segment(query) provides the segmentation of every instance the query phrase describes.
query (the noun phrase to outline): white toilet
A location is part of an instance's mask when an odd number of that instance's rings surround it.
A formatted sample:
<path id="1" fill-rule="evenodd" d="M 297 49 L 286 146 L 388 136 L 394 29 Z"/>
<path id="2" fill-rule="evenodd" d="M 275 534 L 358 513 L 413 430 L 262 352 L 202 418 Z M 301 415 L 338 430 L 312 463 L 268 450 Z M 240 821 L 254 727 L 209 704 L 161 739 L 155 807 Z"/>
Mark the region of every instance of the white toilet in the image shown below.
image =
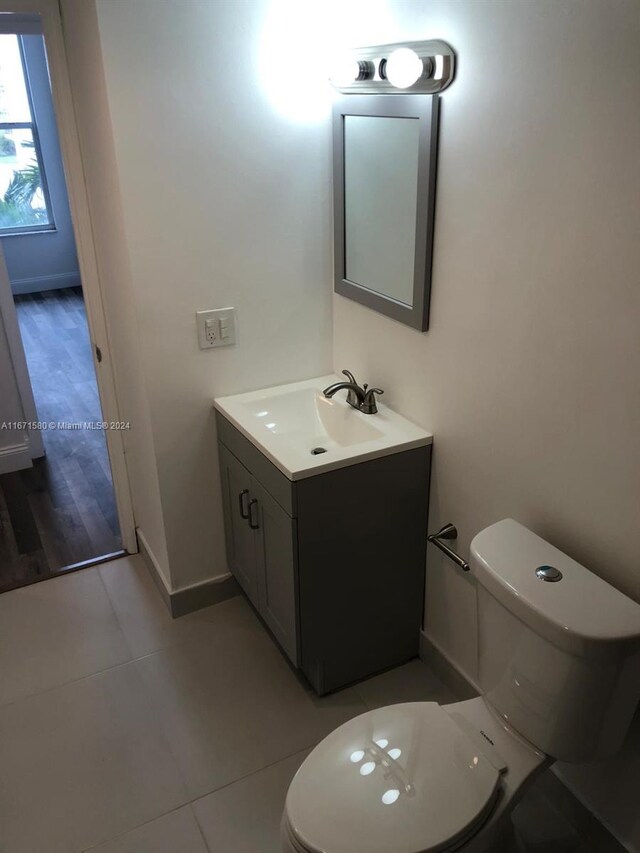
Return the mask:
<path id="1" fill-rule="evenodd" d="M 287 853 L 425 853 L 429 851 L 490 851 L 507 816 L 534 776 L 556 759 L 582 763 L 610 755 L 620 747 L 640 697 L 640 606 L 514 520 L 507 519 L 479 532 L 471 544 L 472 568 L 478 582 L 479 679 L 484 696 L 445 706 L 429 702 L 399 704 L 368 712 L 344 724 L 323 740 L 303 763 L 289 787 L 281 829 L 283 850 Z"/>

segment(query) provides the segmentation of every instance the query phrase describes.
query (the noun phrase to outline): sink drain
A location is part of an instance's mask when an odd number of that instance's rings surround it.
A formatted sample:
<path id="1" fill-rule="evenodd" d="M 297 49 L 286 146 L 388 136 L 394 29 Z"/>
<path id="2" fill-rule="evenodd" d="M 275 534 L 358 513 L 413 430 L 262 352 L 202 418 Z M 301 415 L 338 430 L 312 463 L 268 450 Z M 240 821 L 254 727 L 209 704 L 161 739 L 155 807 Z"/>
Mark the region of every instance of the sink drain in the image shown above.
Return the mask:
<path id="1" fill-rule="evenodd" d="M 311 450 L 311 455 L 319 455 L 327 452 L 326 448 L 321 447 L 317 447 Z"/>

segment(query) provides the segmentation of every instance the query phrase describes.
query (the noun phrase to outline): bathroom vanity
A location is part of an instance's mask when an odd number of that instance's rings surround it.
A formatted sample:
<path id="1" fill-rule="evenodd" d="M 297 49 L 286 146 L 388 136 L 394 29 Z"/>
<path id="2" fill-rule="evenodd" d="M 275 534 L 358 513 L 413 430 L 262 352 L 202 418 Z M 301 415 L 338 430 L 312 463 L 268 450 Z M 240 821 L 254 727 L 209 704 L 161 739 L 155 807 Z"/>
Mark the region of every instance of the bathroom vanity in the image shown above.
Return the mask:
<path id="1" fill-rule="evenodd" d="M 228 563 L 240 586 L 294 666 L 299 667 L 320 695 L 414 657 L 417 653 L 423 605 L 431 444 L 432 436 L 381 405 L 376 415 L 366 415 L 349 407 L 344 399 L 325 399 L 321 390 L 337 378 L 332 376 L 215 400 Z"/>

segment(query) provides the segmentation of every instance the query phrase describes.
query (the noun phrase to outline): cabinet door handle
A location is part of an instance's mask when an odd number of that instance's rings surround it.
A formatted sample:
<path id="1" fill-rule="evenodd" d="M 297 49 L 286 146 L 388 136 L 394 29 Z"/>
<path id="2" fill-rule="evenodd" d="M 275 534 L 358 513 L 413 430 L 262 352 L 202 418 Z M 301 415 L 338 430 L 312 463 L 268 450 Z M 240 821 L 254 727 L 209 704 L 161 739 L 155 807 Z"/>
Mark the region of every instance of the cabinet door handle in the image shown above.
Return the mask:
<path id="1" fill-rule="evenodd" d="M 249 526 L 255 530 L 259 529 L 258 517 L 256 517 L 254 524 L 254 514 L 253 509 L 258 507 L 258 503 L 257 499 L 252 499 L 249 504 Z"/>
<path id="2" fill-rule="evenodd" d="M 249 489 L 243 489 L 239 494 L 239 504 L 240 514 L 243 519 L 249 519 L 249 513 L 245 503 L 245 499 L 249 494 Z"/>

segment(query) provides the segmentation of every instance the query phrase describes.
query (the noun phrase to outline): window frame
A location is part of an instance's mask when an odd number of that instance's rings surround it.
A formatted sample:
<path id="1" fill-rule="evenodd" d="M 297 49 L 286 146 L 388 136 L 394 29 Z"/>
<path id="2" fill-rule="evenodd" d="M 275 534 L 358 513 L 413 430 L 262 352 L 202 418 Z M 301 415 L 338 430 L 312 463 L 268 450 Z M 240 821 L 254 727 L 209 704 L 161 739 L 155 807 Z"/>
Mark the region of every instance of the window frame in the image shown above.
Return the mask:
<path id="1" fill-rule="evenodd" d="M 5 34 L 13 34 L 17 37 L 25 87 L 31 118 L 31 122 L 6 122 L 0 121 L 0 131 L 7 130 L 30 130 L 34 144 L 34 151 L 40 174 L 43 197 L 49 221 L 43 224 L 35 225 L 0 227 L 0 238 L 14 236 L 21 236 L 40 233 L 55 232 L 56 228 L 54 212 L 49 191 L 44 160 L 37 125 L 37 118 L 32 95 L 29 73 L 26 61 L 22 33 L 1 33 Z"/>

